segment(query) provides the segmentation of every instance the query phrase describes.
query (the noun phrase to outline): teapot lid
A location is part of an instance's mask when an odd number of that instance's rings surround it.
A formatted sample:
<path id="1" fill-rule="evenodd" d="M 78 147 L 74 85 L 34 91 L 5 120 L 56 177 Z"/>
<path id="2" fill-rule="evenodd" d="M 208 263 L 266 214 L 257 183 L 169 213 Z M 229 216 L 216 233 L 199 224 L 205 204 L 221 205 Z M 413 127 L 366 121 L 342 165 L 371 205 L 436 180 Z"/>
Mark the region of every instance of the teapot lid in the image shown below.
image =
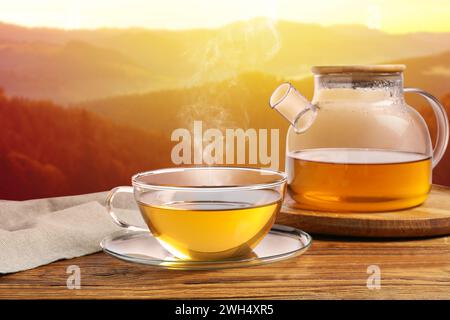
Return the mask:
<path id="1" fill-rule="evenodd" d="M 406 68 L 406 66 L 402 64 L 387 64 L 383 65 L 359 65 L 325 66 L 313 66 L 311 69 L 312 73 L 317 74 L 325 74 L 348 73 L 395 73 L 404 71 Z"/>

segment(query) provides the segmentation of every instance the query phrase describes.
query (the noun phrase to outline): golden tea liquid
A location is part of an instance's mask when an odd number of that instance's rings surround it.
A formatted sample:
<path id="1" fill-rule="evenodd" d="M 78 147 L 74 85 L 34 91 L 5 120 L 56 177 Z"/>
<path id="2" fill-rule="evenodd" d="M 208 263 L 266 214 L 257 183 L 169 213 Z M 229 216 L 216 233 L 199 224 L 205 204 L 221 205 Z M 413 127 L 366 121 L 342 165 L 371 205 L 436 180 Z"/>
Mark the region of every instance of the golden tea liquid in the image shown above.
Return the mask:
<path id="1" fill-rule="evenodd" d="M 275 217 L 281 206 L 281 200 L 278 192 L 270 190 L 251 190 L 249 191 L 237 191 L 232 195 L 225 193 L 223 195 L 211 194 L 209 199 L 205 194 L 199 195 L 194 191 L 189 194 L 184 193 L 177 195 L 175 190 L 171 201 L 155 205 L 149 205 L 159 198 L 158 192 L 144 194 L 139 203 L 140 210 L 152 233 L 166 249 L 172 252 L 177 252 L 176 256 L 183 259 L 198 260 L 216 260 L 239 256 L 251 256 L 252 250 L 263 238 L 268 232 L 274 223 Z"/>
<path id="2" fill-rule="evenodd" d="M 417 206 L 425 200 L 430 190 L 431 182 L 431 157 L 416 153 L 363 149 L 331 149 L 308 149 L 288 154 L 287 165 L 290 173 L 288 190 L 291 196 L 297 203 L 300 208 L 315 210 L 336 211 L 384 211 L 395 210 Z"/>

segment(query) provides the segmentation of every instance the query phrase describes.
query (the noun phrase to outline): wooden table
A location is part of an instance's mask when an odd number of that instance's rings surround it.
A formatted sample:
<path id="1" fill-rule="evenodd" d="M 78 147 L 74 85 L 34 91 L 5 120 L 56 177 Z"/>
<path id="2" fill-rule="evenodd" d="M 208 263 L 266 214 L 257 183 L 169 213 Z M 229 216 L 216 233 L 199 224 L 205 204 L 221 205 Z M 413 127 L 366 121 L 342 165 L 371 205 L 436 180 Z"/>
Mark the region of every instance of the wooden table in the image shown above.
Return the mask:
<path id="1" fill-rule="evenodd" d="M 425 239 L 403 240 L 377 240 L 316 237 L 312 246 L 304 255 L 281 262 L 262 266 L 214 271 L 185 271 L 163 270 L 141 265 L 127 263 L 100 253 L 69 260 L 60 261 L 28 271 L 0 276 L 0 298 L 50 299 L 71 298 L 81 299 L 130 298 L 146 299 L 167 298 L 250 298 L 291 299 L 450 299 L 450 237 L 440 237 Z M 69 265 L 78 265 L 81 271 L 81 288 L 69 290 L 65 284 L 69 275 L 66 272 Z M 379 266 L 381 273 L 381 289 L 371 289 L 367 288 L 368 268 L 372 265 Z M 282 223 L 289 223 L 289 218 L 284 217 Z"/>

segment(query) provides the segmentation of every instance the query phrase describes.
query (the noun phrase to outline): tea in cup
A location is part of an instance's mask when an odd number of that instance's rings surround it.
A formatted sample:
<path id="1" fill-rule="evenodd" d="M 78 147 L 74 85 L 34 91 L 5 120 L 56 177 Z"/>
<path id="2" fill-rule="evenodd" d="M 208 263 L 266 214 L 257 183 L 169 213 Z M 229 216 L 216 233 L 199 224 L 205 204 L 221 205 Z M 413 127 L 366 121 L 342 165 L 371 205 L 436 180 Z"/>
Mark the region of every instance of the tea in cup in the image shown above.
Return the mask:
<path id="1" fill-rule="evenodd" d="M 230 167 L 192 167 L 155 170 L 137 174 L 131 178 L 133 187 L 119 187 L 112 190 L 107 198 L 107 208 L 116 223 L 120 226 L 129 230 L 142 231 L 146 229 L 130 225 L 122 221 L 114 214 L 112 203 L 115 195 L 120 192 L 133 193 L 143 218 L 152 234 L 164 248 L 176 257 L 185 260 L 220 260 L 246 256 L 250 257 L 253 249 L 270 230 L 281 207 L 286 187 L 286 177 L 284 173 L 261 169 Z"/>

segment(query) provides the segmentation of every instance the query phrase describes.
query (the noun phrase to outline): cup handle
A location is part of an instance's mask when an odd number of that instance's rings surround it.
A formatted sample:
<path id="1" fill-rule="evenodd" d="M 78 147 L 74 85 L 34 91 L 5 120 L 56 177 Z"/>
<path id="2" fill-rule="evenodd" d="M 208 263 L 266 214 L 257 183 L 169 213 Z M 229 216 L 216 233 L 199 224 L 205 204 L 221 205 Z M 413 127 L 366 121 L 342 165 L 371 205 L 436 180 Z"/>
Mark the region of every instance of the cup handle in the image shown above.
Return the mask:
<path id="1" fill-rule="evenodd" d="M 433 155 L 432 164 L 433 168 L 437 165 L 442 158 L 446 150 L 448 144 L 449 136 L 449 129 L 448 118 L 445 109 L 435 97 L 429 93 L 420 89 L 416 88 L 404 88 L 404 92 L 415 93 L 420 95 L 424 97 L 428 102 L 431 106 L 434 112 L 436 118 L 437 128 L 436 142 L 435 146 L 433 150 Z"/>
<path id="2" fill-rule="evenodd" d="M 116 214 L 114 213 L 114 209 L 113 205 L 114 197 L 119 193 L 134 193 L 133 188 L 129 186 L 120 186 L 111 190 L 108 195 L 106 199 L 106 208 L 108 212 L 112 218 L 115 224 L 119 225 L 118 226 L 127 230 L 134 231 L 149 231 L 148 229 L 137 226 L 134 226 L 129 224 L 118 218 Z"/>

